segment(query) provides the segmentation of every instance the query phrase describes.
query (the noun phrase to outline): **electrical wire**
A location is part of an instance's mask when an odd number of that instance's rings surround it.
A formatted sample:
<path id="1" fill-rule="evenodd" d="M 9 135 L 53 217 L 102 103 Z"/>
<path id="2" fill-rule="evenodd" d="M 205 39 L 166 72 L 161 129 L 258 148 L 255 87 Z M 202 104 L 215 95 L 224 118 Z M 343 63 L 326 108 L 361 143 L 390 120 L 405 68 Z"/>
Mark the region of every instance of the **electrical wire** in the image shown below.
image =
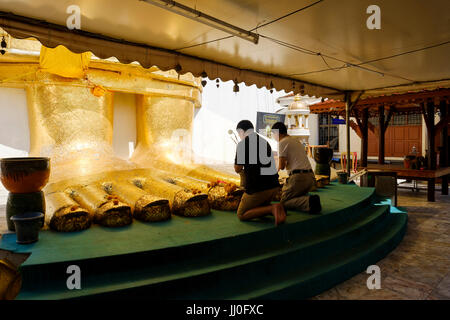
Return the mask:
<path id="1" fill-rule="evenodd" d="M 281 20 L 292 15 L 311 7 L 325 0 L 320 0 L 309 5 L 293 11 L 287 14 L 275 19 L 263 24 L 257 26 L 249 31 L 253 31 L 271 24 Z M 200 46 L 219 41 L 228 39 L 234 37 L 234 35 L 229 35 L 231 36 L 228 36 L 211 40 L 196 44 L 172 50 L 178 51 L 188 49 L 195 47 Z"/>
<path id="2" fill-rule="evenodd" d="M 358 64 L 359 65 L 376 62 L 387 59 L 393 58 L 404 55 L 433 48 L 448 44 L 450 43 L 450 41 L 446 41 L 441 43 L 413 50 L 407 51 L 402 53 L 389 56 L 381 58 L 379 58 L 363 62 Z"/>
<path id="3" fill-rule="evenodd" d="M 329 70 L 336 71 L 336 72 L 341 70 L 342 67 L 331 67 L 326 61 L 324 56 L 320 54 L 319 55 L 322 59 L 325 64 L 326 64 L 329 69 Z"/>
<path id="4" fill-rule="evenodd" d="M 172 49 L 175 51 L 179 51 L 196 47 L 211 43 L 235 37 L 233 36 L 235 35 L 232 35 L 228 36 L 212 40 L 189 46 L 179 48 L 175 49 Z"/>
<path id="5" fill-rule="evenodd" d="M 428 46 L 421 48 L 408 51 L 380 58 L 378 58 L 370 60 L 355 64 L 344 64 L 343 66 L 339 67 L 335 67 L 334 70 L 339 70 L 350 67 L 352 66 L 361 68 L 362 65 L 370 63 L 376 62 L 393 58 L 398 57 L 409 54 L 434 48 L 445 45 L 450 43 L 450 41 L 446 41 L 444 42 Z M 320 69 L 322 70 L 318 70 L 307 72 L 301 73 L 291 74 L 288 76 L 298 76 L 311 74 L 325 72 L 331 70 L 329 69 Z M 413 80 L 401 77 L 402 78 L 409 81 L 414 82 Z M 387 74 L 385 75 L 389 75 L 391 74 Z"/>
<path id="6" fill-rule="evenodd" d="M 333 70 L 334 71 L 338 71 L 344 68 L 352 67 L 356 67 L 364 70 L 382 75 L 382 76 L 387 75 L 392 77 L 396 77 L 408 81 L 413 82 L 415 81 L 398 75 L 390 74 L 385 73 L 362 66 L 363 63 L 355 64 L 335 57 L 324 54 L 319 52 L 315 52 L 311 50 L 292 44 L 276 39 L 267 36 L 261 35 L 260 36 L 273 42 L 291 49 L 307 54 L 320 56 L 325 64 L 327 65 L 328 69 L 320 70 L 318 71 L 321 72 Z M 324 57 L 337 61 L 344 63 L 344 66 L 332 68 L 325 60 Z M 309 74 L 312 73 L 316 73 L 316 71 L 302 74 L 291 74 L 288 76 Z"/>
<path id="7" fill-rule="evenodd" d="M 261 37 L 280 45 L 305 54 L 317 56 L 320 56 L 323 61 L 327 67 L 327 69 L 319 70 L 297 74 L 291 74 L 288 76 L 295 76 L 311 74 L 323 72 L 332 70 L 333 71 L 338 71 L 347 68 L 352 67 L 356 67 L 363 70 L 379 74 L 383 76 L 386 75 L 393 77 L 399 78 L 403 80 L 411 82 L 415 82 L 414 80 L 403 77 L 397 75 L 384 73 L 382 72 L 365 67 L 362 67 L 363 64 L 370 63 L 370 61 L 368 61 L 356 64 L 331 56 L 318 52 L 313 51 L 290 43 L 267 36 L 260 34 L 260 38 Z M 174 50 L 176 51 L 191 48 L 210 43 L 227 39 L 235 37 L 233 36 L 229 36 L 209 41 L 203 43 L 181 48 Z M 325 61 L 324 57 L 337 61 L 344 63 L 344 65 L 340 67 L 332 67 Z M 389 57 L 374 59 L 374 61 L 379 61 L 384 59 L 388 59 Z M 420 50 L 415 50 L 414 52 Z"/>
<path id="8" fill-rule="evenodd" d="M 320 0 L 311 4 L 296 10 L 289 13 L 285 15 L 275 19 L 263 24 L 259 25 L 256 27 L 248 31 L 254 31 L 258 29 L 266 26 L 271 24 L 288 17 L 292 15 L 302 11 L 311 7 L 325 0 Z"/>
<path id="9" fill-rule="evenodd" d="M 441 43 L 392 55 L 380 58 L 370 60 L 358 63 L 353 63 L 331 56 L 305 48 L 277 39 L 262 34 L 258 34 L 263 38 L 285 47 L 300 52 L 304 54 L 320 56 L 322 60 L 328 69 L 324 69 L 301 73 L 291 74 L 288 76 L 297 76 L 314 74 L 329 71 L 340 71 L 340 70 L 352 67 L 358 68 L 366 71 L 376 73 L 382 76 L 386 75 L 392 77 L 398 78 L 410 82 L 417 82 L 413 80 L 402 76 L 393 74 L 382 72 L 365 67 L 363 65 L 393 58 L 429 49 L 448 44 L 450 41 L 446 41 Z M 325 0 L 319 0 L 309 5 L 293 11 L 287 14 L 263 24 L 262 24 L 248 31 L 253 31 L 279 21 L 292 15 L 318 4 Z M 234 37 L 233 35 L 224 37 L 176 49 L 173 50 L 177 51 L 192 48 L 219 41 L 229 39 Z M 343 63 L 343 65 L 339 67 L 331 67 L 325 59 L 326 58 Z"/>

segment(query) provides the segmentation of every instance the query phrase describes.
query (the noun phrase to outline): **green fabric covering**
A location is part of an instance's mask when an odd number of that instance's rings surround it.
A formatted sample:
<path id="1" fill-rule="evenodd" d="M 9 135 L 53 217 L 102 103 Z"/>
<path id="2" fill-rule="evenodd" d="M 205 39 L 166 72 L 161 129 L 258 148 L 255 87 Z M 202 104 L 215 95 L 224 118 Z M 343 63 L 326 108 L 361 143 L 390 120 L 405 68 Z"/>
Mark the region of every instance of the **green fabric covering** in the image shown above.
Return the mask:
<path id="1" fill-rule="evenodd" d="M 354 185 L 333 184 L 313 193 L 320 194 L 323 210 L 322 214 L 313 216 L 306 213 L 289 212 L 286 224 L 274 228 L 272 216 L 250 222 L 240 222 L 234 212 L 213 211 L 212 215 L 198 218 L 189 218 L 174 216 L 172 220 L 160 223 L 145 223 L 134 221 L 132 225 L 118 229 L 110 229 L 97 226 L 81 232 L 65 234 L 51 231 L 40 232 L 40 241 L 31 245 L 16 245 L 14 234 L 6 235 L 0 243 L 0 248 L 21 252 L 32 252 L 31 256 L 21 267 L 24 285 L 17 299 L 121 298 L 178 299 L 204 299 L 305 298 L 319 293 L 347 279 L 380 260 L 400 242 L 406 229 L 407 216 L 405 212 L 389 206 L 389 202 L 375 196 L 373 188 L 360 188 Z M 79 265 L 82 271 L 82 290 L 66 290 L 66 268 L 71 264 Z"/>
<path id="2" fill-rule="evenodd" d="M 16 234 L 7 234 L 2 237 L 0 244 L 0 248 L 16 252 L 32 252 L 31 256 L 23 265 L 28 265 L 85 259 L 153 250 L 213 240 L 226 237 L 231 237 L 263 230 L 274 228 L 273 221 L 270 216 L 264 221 L 240 222 L 234 212 L 213 211 L 212 215 L 204 217 L 192 218 L 173 216 L 169 221 L 154 223 L 145 223 L 134 220 L 130 226 L 119 228 L 107 228 L 95 225 L 87 230 L 70 233 L 60 233 L 53 231 L 40 231 L 38 242 L 28 245 L 22 245 L 16 244 Z M 363 200 L 371 197 L 374 192 L 374 188 L 361 188 L 345 185 L 333 184 L 314 193 L 320 195 L 323 209 L 322 215 L 333 214 L 347 207 L 357 204 Z M 290 212 L 286 224 L 293 224 L 306 220 L 319 218 L 322 216 L 312 216 L 306 213 Z"/>

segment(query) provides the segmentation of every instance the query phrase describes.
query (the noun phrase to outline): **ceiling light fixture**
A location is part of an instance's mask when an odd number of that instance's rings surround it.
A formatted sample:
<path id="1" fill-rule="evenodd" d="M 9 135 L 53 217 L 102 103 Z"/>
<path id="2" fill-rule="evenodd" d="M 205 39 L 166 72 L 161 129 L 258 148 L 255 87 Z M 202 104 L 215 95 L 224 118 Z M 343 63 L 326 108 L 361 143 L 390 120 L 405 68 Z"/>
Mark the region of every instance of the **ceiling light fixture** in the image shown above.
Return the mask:
<path id="1" fill-rule="evenodd" d="M 269 86 L 270 90 L 271 95 L 273 92 L 273 90 L 274 86 L 272 81 L 271 81 Z"/>
<path id="2" fill-rule="evenodd" d="M 201 83 L 204 88 L 207 84 L 207 74 L 204 70 L 200 75 L 202 79 Z"/>
<path id="3" fill-rule="evenodd" d="M 1 46 L 0 52 L 3 56 L 6 52 L 7 44 L 4 36 L 3 36 L 0 46 Z"/>
<path id="4" fill-rule="evenodd" d="M 255 33 L 238 27 L 194 9 L 172 0 L 140 0 L 145 2 L 159 7 L 172 12 L 193 20 L 223 31 L 251 42 L 258 44 L 259 39 L 259 35 Z"/>
<path id="5" fill-rule="evenodd" d="M 237 80 L 235 80 L 234 83 L 235 83 L 233 88 L 233 92 L 237 93 L 238 91 L 239 93 L 239 88 Z"/>

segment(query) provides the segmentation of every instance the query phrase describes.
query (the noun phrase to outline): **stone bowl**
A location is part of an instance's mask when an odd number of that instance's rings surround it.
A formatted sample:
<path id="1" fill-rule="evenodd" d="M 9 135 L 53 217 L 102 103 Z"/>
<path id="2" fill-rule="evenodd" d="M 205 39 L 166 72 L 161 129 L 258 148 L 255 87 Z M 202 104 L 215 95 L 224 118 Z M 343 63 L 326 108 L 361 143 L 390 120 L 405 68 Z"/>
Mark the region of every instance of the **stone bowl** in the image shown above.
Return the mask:
<path id="1" fill-rule="evenodd" d="M 27 213 L 18 214 L 11 217 L 11 220 L 15 223 L 16 237 L 16 242 L 19 244 L 29 244 L 38 241 L 39 230 L 41 229 L 42 223 L 42 219 L 44 218 L 44 214 L 39 212 L 25 212 Z"/>
<path id="2" fill-rule="evenodd" d="M 1 182 L 8 191 L 12 193 L 32 193 L 41 191 L 42 189 L 48 182 L 50 173 L 50 159 L 45 157 L 26 157 L 22 158 L 4 158 L 0 160 L 1 176 Z"/>

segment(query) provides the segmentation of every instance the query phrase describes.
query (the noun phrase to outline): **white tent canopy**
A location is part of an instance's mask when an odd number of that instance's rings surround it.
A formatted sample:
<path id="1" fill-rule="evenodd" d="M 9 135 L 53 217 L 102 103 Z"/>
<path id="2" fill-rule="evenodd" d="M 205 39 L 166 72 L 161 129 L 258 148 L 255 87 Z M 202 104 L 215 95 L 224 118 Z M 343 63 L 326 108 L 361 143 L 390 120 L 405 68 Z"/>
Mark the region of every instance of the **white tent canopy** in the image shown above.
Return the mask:
<path id="1" fill-rule="evenodd" d="M 269 87 L 319 96 L 342 99 L 344 91 L 365 90 L 365 95 L 379 95 L 416 90 L 450 87 L 450 67 L 448 61 L 450 54 L 450 2 L 445 0 L 385 0 L 375 1 L 381 10 L 381 29 L 369 30 L 365 24 L 370 15 L 365 11 L 374 1 L 362 0 L 220 0 L 179 0 L 178 2 L 243 29 L 259 34 L 259 43 L 255 44 L 209 26 L 145 2 L 136 0 L 0 0 L 0 26 L 15 37 L 36 37 L 47 47 L 63 44 L 74 52 L 91 51 L 102 59 L 113 55 L 126 64 L 136 60 L 145 67 L 157 66 L 163 70 L 175 68 L 182 73 L 191 72 L 198 77 L 204 70 L 211 79 L 218 78 Z M 70 5 L 78 5 L 81 10 L 81 31 L 70 31 L 65 26 L 69 14 L 65 12 Z"/>

